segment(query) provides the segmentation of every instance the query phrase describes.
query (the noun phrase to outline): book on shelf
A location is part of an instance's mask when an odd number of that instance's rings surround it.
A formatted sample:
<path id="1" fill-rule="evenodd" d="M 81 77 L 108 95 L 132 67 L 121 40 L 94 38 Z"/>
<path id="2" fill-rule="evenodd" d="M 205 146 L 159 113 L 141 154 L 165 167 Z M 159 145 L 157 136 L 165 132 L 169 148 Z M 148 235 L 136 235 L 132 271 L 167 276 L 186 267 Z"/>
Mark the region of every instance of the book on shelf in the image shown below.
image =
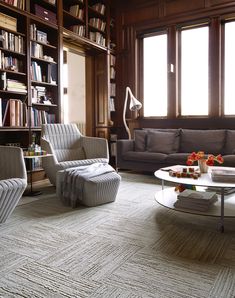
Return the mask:
<path id="1" fill-rule="evenodd" d="M 27 108 L 25 103 L 24 103 L 19 99 L 8 99 L 6 103 L 6 107 L 3 109 L 5 110 L 4 113 L 3 121 L 2 122 L 3 126 L 11 126 L 15 127 L 26 126 L 27 124 Z"/>
<path id="2" fill-rule="evenodd" d="M 57 82 L 57 65 L 53 64 L 48 64 L 47 69 L 47 82 L 52 84 L 56 84 Z"/>
<path id="3" fill-rule="evenodd" d="M 1 120 L 3 120 L 2 109 L 2 98 L 0 98 L 0 127 L 4 126 L 3 125 L 3 121 Z"/>
<path id="4" fill-rule="evenodd" d="M 97 3 L 91 6 L 92 8 L 93 9 L 103 15 L 105 14 L 105 5 L 101 3 Z"/>
<path id="5" fill-rule="evenodd" d="M 111 112 L 115 112 L 115 102 L 113 97 L 110 97 L 109 100 L 109 111 Z"/>
<path id="6" fill-rule="evenodd" d="M 7 79 L 6 82 L 6 90 L 8 91 L 12 91 L 26 94 L 27 92 L 27 88 L 25 84 L 17 80 L 9 79 Z"/>
<path id="7" fill-rule="evenodd" d="M 24 54 L 24 38 L 20 35 L 8 32 L 5 30 L 1 29 L 0 32 L 0 47 L 7 50 Z"/>
<path id="8" fill-rule="evenodd" d="M 11 56 L 6 56 L 6 55 L 1 49 L 0 52 L 0 69 L 7 70 L 15 71 L 18 72 L 22 72 L 23 70 L 23 62 L 17 58 L 14 57 L 10 55 Z"/>
<path id="9" fill-rule="evenodd" d="M 200 211 L 208 211 L 211 205 L 212 205 L 218 200 L 217 195 L 215 192 L 207 192 L 197 191 L 189 189 L 185 189 L 183 192 L 179 193 L 177 197 L 177 201 L 173 205 L 177 208 L 182 208 Z"/>
<path id="10" fill-rule="evenodd" d="M 103 35 L 99 32 L 94 32 L 90 31 L 89 34 L 89 36 L 90 40 L 91 40 L 103 46 L 105 46 L 106 41 Z"/>
<path id="11" fill-rule="evenodd" d="M 19 9 L 25 10 L 25 0 L 4 0 L 2 1 L 8 4 L 18 8 Z"/>
<path id="12" fill-rule="evenodd" d="M 1 13 L 0 14 L 0 26 L 6 29 L 14 31 L 17 31 L 17 19 L 11 16 Z"/>
<path id="13" fill-rule="evenodd" d="M 85 35 L 85 26 L 81 25 L 73 25 L 69 27 L 69 31 L 70 30 L 82 37 L 86 36 Z"/>

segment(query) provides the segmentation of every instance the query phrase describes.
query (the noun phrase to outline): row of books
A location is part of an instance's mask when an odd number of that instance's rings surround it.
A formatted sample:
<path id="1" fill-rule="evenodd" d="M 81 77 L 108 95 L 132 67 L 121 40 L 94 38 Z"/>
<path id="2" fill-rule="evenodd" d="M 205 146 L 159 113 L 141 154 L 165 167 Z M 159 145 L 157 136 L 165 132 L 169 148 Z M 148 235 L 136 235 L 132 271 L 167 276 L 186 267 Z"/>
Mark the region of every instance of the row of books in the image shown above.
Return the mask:
<path id="1" fill-rule="evenodd" d="M 24 54 L 24 40 L 23 36 L 8 32 L 8 31 L 2 29 L 1 31 L 0 29 L 0 47 L 2 47 L 4 49 Z"/>
<path id="2" fill-rule="evenodd" d="M 21 93 L 26 94 L 27 92 L 27 88 L 25 84 L 24 83 L 17 80 L 7 78 L 5 72 L 3 72 L 1 73 L 0 82 L 0 89 L 4 90 L 5 91 L 12 91 Z"/>
<path id="3" fill-rule="evenodd" d="M 28 117 L 27 108 L 26 104 L 19 99 L 8 99 L 10 100 L 0 98 L 0 126 L 8 126 L 19 127 L 23 127 L 27 126 L 28 121 Z"/>
<path id="4" fill-rule="evenodd" d="M 76 5 L 74 5 L 70 6 L 69 11 L 72 15 L 82 20 L 84 19 L 84 9 L 81 9 L 77 3 Z"/>
<path id="5" fill-rule="evenodd" d="M 30 27 L 30 36 L 31 40 L 36 40 L 43 43 L 48 44 L 47 33 L 37 29 L 37 28 L 36 24 L 31 24 Z"/>
<path id="6" fill-rule="evenodd" d="M 20 59 L 10 56 L 6 56 L 6 54 L 2 51 L 0 49 L 0 69 L 7 70 L 15 71 L 18 72 L 22 72 L 23 70 L 23 63 Z"/>
<path id="7" fill-rule="evenodd" d="M 114 67 L 110 67 L 110 77 L 111 79 L 115 79 L 116 73 L 115 68 Z"/>
<path id="8" fill-rule="evenodd" d="M 39 110 L 35 108 L 32 108 L 31 111 L 31 127 L 39 127 L 43 124 L 50 124 L 55 123 L 55 114 L 51 114 L 43 110 Z"/>
<path id="9" fill-rule="evenodd" d="M 104 32 L 105 31 L 106 23 L 107 22 L 105 22 L 99 18 L 90 18 L 89 21 L 89 25 L 90 25 Z"/>
<path id="10" fill-rule="evenodd" d="M 91 40 L 103 46 L 105 46 L 106 40 L 102 34 L 98 32 L 89 32 L 89 36 L 90 40 Z"/>
<path id="11" fill-rule="evenodd" d="M 111 54 L 110 57 L 110 66 L 115 66 L 116 60 L 116 56 L 115 56 Z"/>
<path id="12" fill-rule="evenodd" d="M 31 67 L 31 79 L 35 81 L 42 82 L 44 82 L 52 84 L 56 84 L 57 80 L 57 65 L 55 64 L 51 64 L 45 65 L 44 69 L 43 67 L 44 72 L 42 72 L 42 67 L 37 62 L 33 61 L 32 60 Z"/>
<path id="13" fill-rule="evenodd" d="M 45 98 L 46 96 L 46 87 L 42 86 L 31 86 L 31 93 L 32 103 L 39 103 L 41 102 L 41 98 Z"/>
<path id="14" fill-rule="evenodd" d="M 109 100 L 109 110 L 110 112 L 114 112 L 115 110 L 115 101 L 113 97 L 110 97 Z"/>
<path id="15" fill-rule="evenodd" d="M 100 14 L 104 15 L 105 13 L 105 5 L 101 3 L 97 3 L 91 6 L 92 8 L 93 9 L 100 13 Z"/>
<path id="16" fill-rule="evenodd" d="M 31 42 L 31 48 L 30 46 L 31 56 L 32 56 L 36 58 L 38 58 L 43 59 L 44 55 L 43 51 L 43 47 L 42 45 L 35 42 Z"/>
<path id="17" fill-rule="evenodd" d="M 116 84 L 114 83 L 110 83 L 110 96 L 114 96 L 115 98 L 116 94 Z"/>
<path id="18" fill-rule="evenodd" d="M 25 10 L 25 0 L 4 0 L 2 1 L 8 4 L 18 8 L 21 9 Z"/>
<path id="19" fill-rule="evenodd" d="M 30 159 L 26 159 L 25 161 L 27 170 L 34 171 L 40 169 L 42 169 L 42 158 L 36 157 L 35 158 L 28 160 Z"/>
<path id="20" fill-rule="evenodd" d="M 85 36 L 85 26 L 81 25 L 72 25 L 74 26 L 70 26 L 69 29 L 80 36 L 83 37 Z"/>

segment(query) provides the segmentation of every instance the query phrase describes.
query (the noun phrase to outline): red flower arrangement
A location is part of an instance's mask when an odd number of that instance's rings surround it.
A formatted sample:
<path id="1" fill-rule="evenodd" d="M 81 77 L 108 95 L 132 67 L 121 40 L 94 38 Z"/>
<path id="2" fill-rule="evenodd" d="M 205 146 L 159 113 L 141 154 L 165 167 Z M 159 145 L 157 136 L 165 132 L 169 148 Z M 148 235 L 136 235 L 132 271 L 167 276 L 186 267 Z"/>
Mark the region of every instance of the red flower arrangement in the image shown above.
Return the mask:
<path id="1" fill-rule="evenodd" d="M 221 164 L 224 162 L 223 158 L 220 154 L 216 156 L 215 156 L 211 154 L 205 155 L 206 154 L 202 151 L 198 151 L 200 152 L 193 152 L 188 156 L 187 161 L 187 165 L 191 166 L 195 161 L 202 160 L 204 159 L 207 165 L 209 166 L 213 166 L 215 161 Z"/>

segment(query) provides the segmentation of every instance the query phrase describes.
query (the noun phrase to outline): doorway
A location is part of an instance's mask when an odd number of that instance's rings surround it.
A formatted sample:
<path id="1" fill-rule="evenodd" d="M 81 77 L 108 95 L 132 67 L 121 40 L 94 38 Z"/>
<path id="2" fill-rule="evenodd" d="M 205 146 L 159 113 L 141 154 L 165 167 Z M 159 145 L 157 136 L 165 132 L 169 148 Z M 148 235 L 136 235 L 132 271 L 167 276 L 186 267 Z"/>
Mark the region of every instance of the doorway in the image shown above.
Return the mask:
<path id="1" fill-rule="evenodd" d="M 72 47 L 66 45 L 63 48 L 63 78 L 62 82 L 63 86 L 63 101 L 62 115 L 63 123 L 76 123 L 81 133 L 85 135 L 86 133 L 86 58 L 84 54 Z"/>

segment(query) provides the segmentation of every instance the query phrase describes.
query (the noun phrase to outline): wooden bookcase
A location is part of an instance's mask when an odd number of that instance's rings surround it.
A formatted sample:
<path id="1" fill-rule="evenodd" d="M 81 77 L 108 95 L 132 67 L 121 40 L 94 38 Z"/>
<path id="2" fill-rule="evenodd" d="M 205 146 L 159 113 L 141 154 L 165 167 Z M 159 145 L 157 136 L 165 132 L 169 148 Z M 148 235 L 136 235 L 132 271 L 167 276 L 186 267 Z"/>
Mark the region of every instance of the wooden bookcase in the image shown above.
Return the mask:
<path id="1" fill-rule="evenodd" d="M 62 90 L 61 86 L 63 41 L 75 44 L 82 48 L 86 56 L 88 68 L 88 84 L 87 91 L 91 87 L 91 91 L 87 92 L 87 103 L 92 106 L 88 121 L 92 126 L 89 131 L 90 135 L 109 137 L 109 130 L 111 126 L 110 91 L 111 86 L 114 82 L 113 71 L 115 66 L 111 65 L 113 60 L 114 52 L 110 26 L 111 22 L 109 0 L 18 0 L 16 6 L 10 4 L 9 0 L 0 0 L 0 10 L 10 24 L 0 23 L 0 54 L 1 58 L 0 71 L 0 117 L 0 144 L 16 144 L 26 149 L 32 140 L 32 134 L 36 134 L 36 142 L 39 143 L 40 139 L 41 123 L 61 123 L 61 98 Z M 11 22 L 15 23 L 15 27 L 10 27 Z M 1 121 L 6 113 L 4 123 Z M 13 112 L 9 111 L 11 106 Z M 5 109 L 7 105 L 9 110 Z"/>

